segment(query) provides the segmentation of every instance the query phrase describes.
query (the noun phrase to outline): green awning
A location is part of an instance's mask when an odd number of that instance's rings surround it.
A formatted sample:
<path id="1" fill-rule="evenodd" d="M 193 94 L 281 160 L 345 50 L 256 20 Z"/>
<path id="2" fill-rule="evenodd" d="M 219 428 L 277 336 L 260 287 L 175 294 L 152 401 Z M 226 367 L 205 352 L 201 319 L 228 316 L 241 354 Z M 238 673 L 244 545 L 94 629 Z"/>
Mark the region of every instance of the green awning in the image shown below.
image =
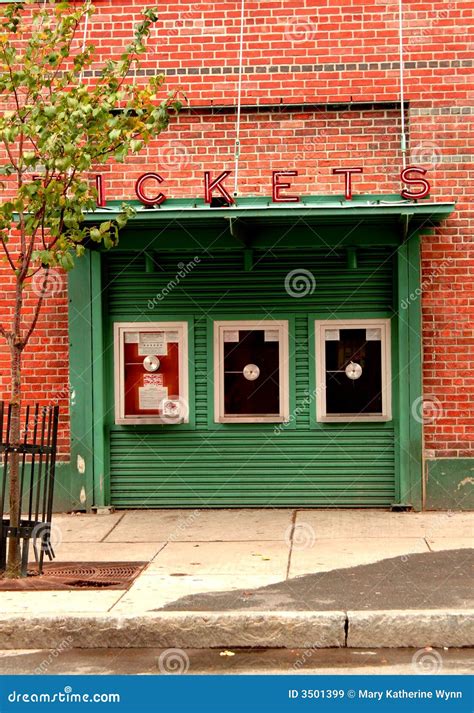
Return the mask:
<path id="1" fill-rule="evenodd" d="M 398 245 L 415 233 L 428 233 L 450 215 L 456 206 L 453 202 L 434 202 L 427 200 L 416 202 L 402 200 L 396 195 L 383 196 L 359 195 L 349 202 L 340 196 L 306 196 L 296 203 L 274 203 L 268 198 L 239 198 L 234 205 L 226 207 L 211 207 L 201 199 L 168 199 L 160 207 L 147 208 L 137 201 L 127 202 L 137 210 L 121 233 L 119 249 L 140 249 L 157 248 L 167 250 L 197 246 L 203 248 L 209 243 L 219 249 L 234 249 L 238 247 L 269 247 L 278 244 L 279 248 L 335 244 L 342 245 Z M 122 201 L 109 202 L 106 208 L 99 208 L 85 217 L 85 223 L 95 224 L 112 219 L 119 214 Z"/>
<path id="2" fill-rule="evenodd" d="M 147 208 L 137 201 L 127 201 L 128 205 L 133 205 L 136 210 L 135 216 L 131 219 L 135 225 L 144 224 L 148 225 L 165 221 L 192 221 L 200 224 L 221 223 L 234 219 L 262 223 L 289 224 L 299 217 L 311 224 L 323 224 L 334 221 L 344 223 L 361 220 L 380 223 L 381 219 L 385 221 L 397 222 L 400 218 L 418 224 L 437 225 L 449 216 L 455 209 L 455 202 L 436 202 L 428 200 L 417 202 L 404 200 L 395 195 L 383 196 L 359 195 L 348 201 L 339 196 L 306 196 L 296 203 L 273 203 L 270 199 L 246 197 L 237 199 L 236 204 L 226 207 L 211 207 L 201 199 L 168 199 L 161 206 L 154 208 Z M 120 211 L 121 201 L 111 201 L 106 208 L 97 208 L 94 212 L 87 215 L 86 222 L 96 222 L 112 218 Z"/>

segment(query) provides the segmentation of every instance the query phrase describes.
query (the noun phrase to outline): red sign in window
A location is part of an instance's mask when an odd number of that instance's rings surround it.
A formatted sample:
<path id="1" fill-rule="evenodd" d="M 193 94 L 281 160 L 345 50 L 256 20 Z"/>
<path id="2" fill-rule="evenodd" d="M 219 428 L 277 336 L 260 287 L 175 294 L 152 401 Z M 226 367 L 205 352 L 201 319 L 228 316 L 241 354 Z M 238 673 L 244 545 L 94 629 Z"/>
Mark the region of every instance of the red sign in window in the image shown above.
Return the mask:
<path id="1" fill-rule="evenodd" d="M 187 418 L 186 380 L 184 376 L 184 370 L 187 358 L 185 354 L 185 328 L 181 323 L 168 326 L 161 322 L 160 328 L 140 328 L 143 323 L 135 325 L 125 325 L 116 324 L 116 370 L 116 423 L 165 422 L 181 422 Z"/>
<path id="2" fill-rule="evenodd" d="M 125 415 L 162 414 L 167 400 L 179 397 L 179 344 L 175 342 L 168 342 L 163 353 L 157 354 L 151 353 L 144 355 L 139 353 L 139 344 L 128 343 L 124 345 Z"/>

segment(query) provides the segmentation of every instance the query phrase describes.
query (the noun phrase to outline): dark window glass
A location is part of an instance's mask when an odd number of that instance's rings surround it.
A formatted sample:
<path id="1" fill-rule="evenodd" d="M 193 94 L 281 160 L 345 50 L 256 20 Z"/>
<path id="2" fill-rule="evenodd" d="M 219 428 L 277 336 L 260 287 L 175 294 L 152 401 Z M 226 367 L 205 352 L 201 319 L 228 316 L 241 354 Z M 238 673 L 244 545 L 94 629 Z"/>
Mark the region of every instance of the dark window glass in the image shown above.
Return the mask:
<path id="1" fill-rule="evenodd" d="M 239 342 L 224 342 L 224 415 L 278 415 L 280 411 L 279 341 L 265 341 L 265 330 L 238 330 Z"/>
<path id="2" fill-rule="evenodd" d="M 366 341 L 366 329 L 339 329 L 340 340 L 330 340 L 325 342 L 326 369 L 326 408 L 327 414 L 382 414 L 382 383 L 381 340 Z M 346 368 L 352 363 L 361 367 L 362 371 L 359 378 L 352 379 L 347 376 Z M 359 369 L 355 366 L 356 374 Z"/>

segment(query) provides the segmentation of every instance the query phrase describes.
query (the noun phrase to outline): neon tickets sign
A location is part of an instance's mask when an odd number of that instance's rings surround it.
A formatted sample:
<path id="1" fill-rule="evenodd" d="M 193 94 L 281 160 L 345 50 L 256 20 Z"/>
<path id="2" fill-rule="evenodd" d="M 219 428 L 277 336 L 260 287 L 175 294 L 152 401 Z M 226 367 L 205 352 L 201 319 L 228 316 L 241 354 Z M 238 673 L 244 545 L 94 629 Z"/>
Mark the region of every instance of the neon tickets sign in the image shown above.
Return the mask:
<path id="1" fill-rule="evenodd" d="M 161 187 L 165 180 L 158 172 L 145 172 L 137 180 L 134 187 L 136 196 L 141 203 L 148 207 L 158 206 L 164 203 L 167 198 Z M 400 193 L 401 197 L 408 200 L 417 200 L 429 196 L 431 185 L 425 177 L 427 170 L 417 166 L 408 166 L 400 171 L 400 178 L 404 186 Z M 210 205 L 215 197 L 219 196 L 221 200 L 221 205 L 232 205 L 236 200 L 229 192 L 225 184 L 226 179 L 232 174 L 231 170 L 226 170 L 215 176 L 209 171 L 204 171 L 203 178 L 204 200 Z M 298 176 L 298 170 L 272 170 L 271 180 L 272 202 L 277 203 L 299 202 L 300 196 L 292 192 L 292 179 Z M 344 182 L 344 195 L 346 200 L 351 200 L 353 195 L 352 178 L 363 173 L 363 167 L 340 167 L 332 169 L 332 174 L 341 176 Z M 97 192 L 97 205 L 103 208 L 106 204 L 106 187 L 103 175 L 99 174 L 95 176 Z"/>

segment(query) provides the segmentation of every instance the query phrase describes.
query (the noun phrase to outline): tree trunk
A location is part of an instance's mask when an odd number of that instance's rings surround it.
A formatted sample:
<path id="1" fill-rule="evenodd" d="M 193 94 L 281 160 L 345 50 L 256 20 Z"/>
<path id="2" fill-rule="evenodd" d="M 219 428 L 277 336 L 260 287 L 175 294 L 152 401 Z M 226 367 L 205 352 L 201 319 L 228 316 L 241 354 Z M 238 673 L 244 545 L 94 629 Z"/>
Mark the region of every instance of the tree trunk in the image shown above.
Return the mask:
<path id="1" fill-rule="evenodd" d="M 12 381 L 11 400 L 10 442 L 14 446 L 20 445 L 21 427 L 20 419 L 21 395 L 20 389 L 21 381 L 21 349 L 12 345 L 11 362 L 11 377 Z M 16 451 L 9 455 L 8 463 L 9 473 L 9 501 L 10 521 L 11 527 L 19 527 L 21 515 L 19 472 L 19 455 Z M 9 544 L 6 577 L 17 578 L 21 576 L 20 543 L 20 537 L 9 537 Z"/>
<path id="2" fill-rule="evenodd" d="M 19 446 L 21 439 L 21 360 L 23 346 L 21 342 L 21 319 L 23 292 L 23 284 L 17 279 L 16 290 L 15 311 L 13 321 L 12 339 L 10 343 L 11 365 L 11 408 L 10 441 L 12 446 Z M 8 463 L 9 475 L 9 514 L 11 526 L 18 528 L 20 524 L 21 512 L 19 470 L 20 457 L 18 452 L 9 453 Z M 19 537 L 9 537 L 9 543 L 6 576 L 10 578 L 17 578 L 21 576 L 21 562 L 20 541 Z"/>

